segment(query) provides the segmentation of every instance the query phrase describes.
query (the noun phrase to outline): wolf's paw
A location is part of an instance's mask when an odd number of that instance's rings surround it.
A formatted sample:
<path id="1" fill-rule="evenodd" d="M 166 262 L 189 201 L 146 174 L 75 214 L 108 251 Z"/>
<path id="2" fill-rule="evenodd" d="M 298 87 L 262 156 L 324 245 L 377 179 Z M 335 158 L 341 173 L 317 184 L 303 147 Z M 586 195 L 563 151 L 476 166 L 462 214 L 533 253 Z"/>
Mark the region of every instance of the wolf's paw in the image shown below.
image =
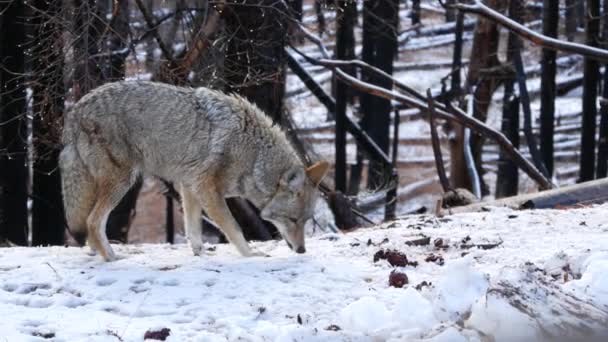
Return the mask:
<path id="1" fill-rule="evenodd" d="M 201 242 L 192 242 L 192 241 L 189 243 L 193 253 L 196 256 L 201 256 L 203 251 L 203 243 Z"/>

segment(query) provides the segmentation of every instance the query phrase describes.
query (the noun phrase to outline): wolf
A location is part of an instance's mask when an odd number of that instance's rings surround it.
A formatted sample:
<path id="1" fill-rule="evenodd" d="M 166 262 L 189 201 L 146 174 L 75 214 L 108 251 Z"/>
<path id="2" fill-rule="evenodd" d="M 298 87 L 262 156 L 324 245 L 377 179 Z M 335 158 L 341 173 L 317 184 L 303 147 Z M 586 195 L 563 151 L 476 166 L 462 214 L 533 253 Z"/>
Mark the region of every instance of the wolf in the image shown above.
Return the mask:
<path id="1" fill-rule="evenodd" d="M 262 218 L 274 224 L 291 249 L 298 253 L 305 253 L 304 223 L 312 216 L 318 194 L 318 186 L 328 169 L 329 163 L 321 161 L 307 168 L 302 163 L 282 130 L 274 124 L 258 107 L 241 97 L 206 88 L 188 88 L 147 81 L 122 81 L 107 84 L 95 89 L 79 100 L 65 116 L 62 140 L 63 146 L 59 160 L 66 220 L 71 233 L 80 244 L 84 245 L 85 241 L 108 262 L 117 259 L 105 234 L 106 222 L 110 213 L 138 178 L 148 174 L 175 183 L 182 198 L 186 235 L 194 255 L 200 255 L 203 249 L 201 213 L 204 209 L 242 256 L 256 256 L 262 254 L 251 249 L 226 204 L 225 198 L 238 196 L 249 200 L 259 209 Z"/>

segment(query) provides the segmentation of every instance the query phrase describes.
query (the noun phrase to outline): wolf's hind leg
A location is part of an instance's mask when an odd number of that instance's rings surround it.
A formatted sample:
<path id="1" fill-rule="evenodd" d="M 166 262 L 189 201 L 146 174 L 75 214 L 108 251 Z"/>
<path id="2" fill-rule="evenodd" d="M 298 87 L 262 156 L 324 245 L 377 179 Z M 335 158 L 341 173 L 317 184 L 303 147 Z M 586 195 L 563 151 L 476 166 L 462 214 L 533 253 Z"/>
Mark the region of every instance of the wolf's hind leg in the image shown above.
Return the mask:
<path id="1" fill-rule="evenodd" d="M 87 235 L 87 219 L 96 201 L 96 186 L 95 181 L 80 158 L 76 149 L 73 145 L 66 145 L 60 155 L 61 178 L 64 207 L 66 219 L 70 234 L 81 246 L 85 244 Z"/>
<path id="2" fill-rule="evenodd" d="M 203 208 L 213 221 L 215 221 L 228 240 L 234 245 L 241 255 L 246 256 L 258 256 L 263 254 L 253 252 L 247 242 L 238 224 L 232 215 L 226 203 L 224 196 L 218 190 L 214 180 L 211 177 L 200 184 L 196 195 L 200 198 Z"/>
<path id="3" fill-rule="evenodd" d="M 194 255 L 199 256 L 201 253 L 203 248 L 202 235 L 202 224 L 201 217 L 202 207 L 197 199 L 187 187 L 182 184 L 180 188 L 183 210 L 184 214 L 185 228 L 186 235 Z"/>
<path id="4" fill-rule="evenodd" d="M 106 225 L 108 217 L 111 212 L 126 194 L 133 184 L 136 178 L 129 174 L 124 175 L 112 174 L 111 176 L 98 183 L 98 195 L 97 200 L 93 209 L 87 220 L 88 236 L 88 240 L 92 249 L 97 250 L 106 261 L 114 261 L 116 257 L 108 241 L 106 234 Z"/>

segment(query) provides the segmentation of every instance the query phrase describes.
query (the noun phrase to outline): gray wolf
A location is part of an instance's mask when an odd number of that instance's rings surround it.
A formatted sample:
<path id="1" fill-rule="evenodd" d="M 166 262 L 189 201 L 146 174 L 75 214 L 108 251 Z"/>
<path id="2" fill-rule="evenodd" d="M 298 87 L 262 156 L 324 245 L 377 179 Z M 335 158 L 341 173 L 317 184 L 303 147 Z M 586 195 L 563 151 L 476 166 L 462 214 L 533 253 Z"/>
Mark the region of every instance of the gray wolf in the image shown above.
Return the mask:
<path id="1" fill-rule="evenodd" d="M 239 196 L 250 200 L 261 212 L 261 217 L 274 224 L 291 249 L 299 253 L 305 253 L 304 224 L 312 215 L 318 194 L 317 187 L 328 169 L 328 163 L 323 161 L 305 168 L 283 132 L 257 107 L 241 97 L 205 88 L 187 88 L 146 81 L 125 81 L 107 84 L 95 89 L 75 104 L 65 117 L 60 165 L 67 224 L 75 238 L 82 244 L 87 240 L 90 247 L 108 261 L 117 259 L 104 232 L 109 214 L 137 179 L 143 175 L 152 175 L 175 183 L 182 198 L 187 238 L 194 254 L 199 256 L 202 251 L 201 208 L 218 224 L 227 238 L 243 256 L 262 255 L 250 248 L 225 202 L 225 198 Z"/>

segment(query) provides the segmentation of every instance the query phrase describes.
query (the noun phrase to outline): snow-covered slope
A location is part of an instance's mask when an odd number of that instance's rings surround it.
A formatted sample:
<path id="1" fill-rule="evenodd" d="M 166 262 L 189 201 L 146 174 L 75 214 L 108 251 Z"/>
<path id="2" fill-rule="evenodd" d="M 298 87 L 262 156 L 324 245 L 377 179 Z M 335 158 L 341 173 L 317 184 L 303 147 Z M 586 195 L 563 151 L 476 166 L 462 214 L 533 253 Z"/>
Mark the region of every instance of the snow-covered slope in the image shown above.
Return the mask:
<path id="1" fill-rule="evenodd" d="M 121 260 L 109 264 L 79 248 L 0 248 L 0 341 L 30 341 L 49 339 L 56 341 L 143 341 L 145 333 L 169 328 L 168 341 L 493 341 L 572 339 L 581 335 L 607 338 L 608 313 L 608 204 L 584 209 L 517 212 L 499 209 L 481 213 L 461 214 L 447 217 L 413 216 L 372 229 L 361 230 L 347 234 L 318 236 L 307 241 L 307 255 L 295 255 L 281 242 L 257 243 L 256 248 L 270 254 L 270 258 L 240 258 L 230 245 L 222 245 L 202 257 L 193 257 L 186 245 L 143 245 L 115 246 Z M 407 255 L 408 267 L 392 267 L 387 260 L 374 261 L 374 256 L 380 249 L 399 251 Z M 394 270 L 406 274 L 409 283 L 402 288 L 389 287 L 389 275 Z M 405 242 L 429 236 L 430 245 L 409 246 Z"/>

